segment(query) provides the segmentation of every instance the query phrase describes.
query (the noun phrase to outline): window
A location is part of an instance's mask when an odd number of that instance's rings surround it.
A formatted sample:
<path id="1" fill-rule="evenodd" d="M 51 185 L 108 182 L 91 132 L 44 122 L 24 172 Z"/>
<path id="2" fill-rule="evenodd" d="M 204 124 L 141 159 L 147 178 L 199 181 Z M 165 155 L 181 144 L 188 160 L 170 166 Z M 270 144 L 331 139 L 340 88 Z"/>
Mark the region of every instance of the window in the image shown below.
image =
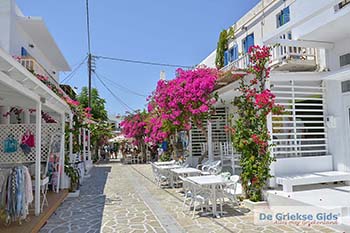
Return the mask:
<path id="1" fill-rule="evenodd" d="M 243 40 L 243 49 L 244 53 L 247 53 L 250 47 L 254 45 L 254 35 L 253 33 L 249 35 Z"/>
<path id="2" fill-rule="evenodd" d="M 228 65 L 229 61 L 229 52 L 226 50 L 224 53 L 224 66 Z"/>
<path id="3" fill-rule="evenodd" d="M 341 82 L 341 85 L 342 93 L 350 92 L 350 80 L 345 81 Z"/>
<path id="4" fill-rule="evenodd" d="M 341 56 L 340 57 L 340 67 L 342 67 L 350 64 L 350 53 L 346 53 L 348 54 L 345 54 Z"/>
<path id="5" fill-rule="evenodd" d="M 290 11 L 289 6 L 285 8 L 277 15 L 277 28 L 278 28 L 283 25 L 289 22 L 290 20 Z"/>
<path id="6" fill-rule="evenodd" d="M 238 47 L 239 46 L 235 45 L 229 50 L 229 61 L 232 62 L 238 59 Z"/>
<path id="7" fill-rule="evenodd" d="M 27 50 L 23 47 L 21 47 L 21 56 L 24 57 L 28 56 L 28 54 Z"/>

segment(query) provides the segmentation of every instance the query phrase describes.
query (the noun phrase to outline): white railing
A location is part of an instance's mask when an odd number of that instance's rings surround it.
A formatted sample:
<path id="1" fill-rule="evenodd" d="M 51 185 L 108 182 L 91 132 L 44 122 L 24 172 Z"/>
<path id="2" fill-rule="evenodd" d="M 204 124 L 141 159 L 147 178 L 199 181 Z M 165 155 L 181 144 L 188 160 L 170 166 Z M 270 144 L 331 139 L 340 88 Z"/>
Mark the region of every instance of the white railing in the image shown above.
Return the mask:
<path id="1" fill-rule="evenodd" d="M 30 71 L 44 76 L 48 78 L 50 82 L 58 87 L 59 87 L 59 83 L 52 77 L 52 75 L 47 72 L 34 58 L 30 58 L 26 57 L 27 58 L 20 58 L 20 62 L 24 67 Z"/>
<path id="2" fill-rule="evenodd" d="M 303 64 L 308 65 L 316 65 L 316 48 L 310 48 L 291 46 L 284 46 L 280 45 L 272 48 L 271 53 L 271 66 L 279 64 L 290 61 L 297 61 L 302 66 Z M 249 64 L 249 58 L 248 54 L 244 54 L 234 61 L 230 63 L 221 69 L 223 71 L 227 71 L 233 69 L 246 69 Z"/>
<path id="3" fill-rule="evenodd" d="M 284 46 L 280 45 L 272 48 L 271 55 L 271 64 L 273 65 L 280 62 L 293 60 L 296 61 L 305 61 L 314 63 L 316 66 L 316 51 L 314 48 L 310 48 L 291 46 Z"/>
<path id="4" fill-rule="evenodd" d="M 249 58 L 248 54 L 245 54 L 241 56 L 236 60 L 230 63 L 221 69 L 223 71 L 227 71 L 233 69 L 246 69 L 248 66 L 249 62 Z"/>

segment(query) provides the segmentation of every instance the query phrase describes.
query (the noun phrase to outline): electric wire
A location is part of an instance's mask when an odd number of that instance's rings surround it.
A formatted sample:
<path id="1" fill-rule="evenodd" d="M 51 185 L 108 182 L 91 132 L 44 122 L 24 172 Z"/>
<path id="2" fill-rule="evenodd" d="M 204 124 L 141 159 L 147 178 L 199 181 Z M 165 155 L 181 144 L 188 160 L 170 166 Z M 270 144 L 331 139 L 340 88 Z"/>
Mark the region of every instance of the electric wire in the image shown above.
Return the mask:
<path id="1" fill-rule="evenodd" d="M 189 66 L 173 64 L 163 63 L 152 62 L 139 60 L 126 59 L 113 57 L 103 56 L 98 55 L 94 55 L 95 58 L 100 59 L 116 61 L 121 62 L 133 63 L 140 64 L 158 66 L 169 67 L 184 68 L 189 69 L 191 69 L 195 66 Z"/>
<path id="2" fill-rule="evenodd" d="M 127 109 L 133 111 L 135 110 L 133 109 L 121 99 L 116 95 L 112 92 L 112 91 L 103 81 L 96 72 L 93 73 L 97 76 L 96 77 L 107 90 L 117 101 Z"/>
<path id="3" fill-rule="evenodd" d="M 102 76 L 99 72 L 99 77 L 109 82 L 113 85 L 117 87 L 126 92 L 128 92 L 134 95 L 141 97 L 146 97 L 147 99 L 147 95 L 142 94 L 132 90 L 110 79 L 103 75 Z"/>
<path id="4" fill-rule="evenodd" d="M 77 67 L 64 78 L 61 82 L 62 83 L 66 83 L 75 75 L 78 70 L 86 61 L 88 57 L 89 56 L 85 56 L 84 58 Z"/>

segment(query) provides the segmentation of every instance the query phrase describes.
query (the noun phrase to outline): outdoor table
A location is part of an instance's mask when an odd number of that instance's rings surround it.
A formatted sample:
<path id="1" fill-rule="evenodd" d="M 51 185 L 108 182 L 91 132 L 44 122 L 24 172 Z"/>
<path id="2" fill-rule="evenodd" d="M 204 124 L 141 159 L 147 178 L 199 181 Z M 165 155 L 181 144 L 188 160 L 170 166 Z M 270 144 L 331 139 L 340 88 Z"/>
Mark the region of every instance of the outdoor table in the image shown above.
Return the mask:
<path id="1" fill-rule="evenodd" d="M 225 180 L 221 175 L 210 175 L 206 176 L 198 176 L 188 177 L 187 179 L 199 185 L 204 186 L 210 186 L 212 190 L 212 210 L 214 218 L 219 216 L 217 212 L 217 206 L 216 199 L 217 201 L 216 194 L 216 186 L 226 184 L 230 182 L 229 180 Z"/>
<path id="2" fill-rule="evenodd" d="M 175 188 L 174 187 L 174 178 L 179 176 L 182 175 L 186 176 L 195 175 L 199 175 L 201 174 L 201 170 L 194 168 L 175 168 L 170 170 L 172 174 L 171 175 L 171 187 Z"/>
<path id="3" fill-rule="evenodd" d="M 153 163 L 157 166 L 161 166 L 174 165 L 174 161 L 167 161 L 165 162 L 155 162 Z"/>

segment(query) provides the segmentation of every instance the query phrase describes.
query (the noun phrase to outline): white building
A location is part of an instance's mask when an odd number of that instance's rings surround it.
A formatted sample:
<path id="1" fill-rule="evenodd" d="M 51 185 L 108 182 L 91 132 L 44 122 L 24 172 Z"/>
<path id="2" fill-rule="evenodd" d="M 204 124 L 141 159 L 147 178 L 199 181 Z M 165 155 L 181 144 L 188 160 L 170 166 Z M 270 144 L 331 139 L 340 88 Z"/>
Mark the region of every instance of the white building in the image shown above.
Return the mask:
<path id="1" fill-rule="evenodd" d="M 41 18 L 24 16 L 17 6 L 14 0 L 0 0 L 0 7 L 0 119 L 0 169 L 5 166 L 14 166 L 20 164 L 35 164 L 35 214 L 38 215 L 41 209 L 40 190 L 42 182 L 40 175 L 42 168 L 41 162 L 48 160 L 49 151 L 52 151 L 50 143 L 55 134 L 59 134 L 60 152 L 59 168 L 63 168 L 64 148 L 64 131 L 66 122 L 72 122 L 72 113 L 67 103 L 37 78 L 34 74 L 39 74 L 47 77 L 50 82 L 58 87 L 60 71 L 69 71 L 70 67 L 58 47 Z M 25 155 L 19 147 L 15 152 L 6 154 L 4 149 L 3 142 L 9 134 L 13 135 L 15 139 L 19 143 L 24 132 L 30 130 L 35 136 L 35 146 L 30 153 Z M 42 119 L 42 112 L 51 116 L 58 122 L 49 124 Z M 20 109 L 22 113 L 14 114 L 10 109 Z M 72 143 L 70 143 L 70 153 L 72 153 Z M 65 172 L 61 170 L 61 176 Z"/>
<path id="2" fill-rule="evenodd" d="M 347 23 L 350 18 L 350 0 L 262 0 L 256 6 L 234 24 L 235 38 L 228 41 L 228 49 L 225 53 L 225 70 L 232 68 L 246 68 L 248 60 L 246 54 L 248 47 L 252 45 L 279 45 L 273 48 L 271 65 L 272 69 L 270 84 L 269 88 L 276 94 L 276 102 L 284 106 L 288 114 L 283 116 L 272 116 L 269 120 L 270 130 L 272 134 L 272 142 L 277 145 L 273 150 L 273 154 L 278 160 L 271 166 L 271 173 L 275 176 L 278 183 L 284 183 L 283 177 L 298 174 L 308 174 L 293 183 L 305 184 L 338 181 L 348 181 L 350 168 L 350 28 Z M 222 85 L 218 90 L 221 99 L 225 100 L 229 103 L 234 98 L 236 83 L 230 83 L 224 80 L 220 80 Z M 210 67 L 215 67 L 216 50 L 201 62 Z M 309 176 L 314 172 L 334 171 L 322 179 Z M 285 185 L 283 190 L 290 191 L 291 186 Z M 227 105 L 229 112 L 234 112 L 232 108 Z M 275 179 L 272 179 L 271 185 L 275 186 Z"/>

